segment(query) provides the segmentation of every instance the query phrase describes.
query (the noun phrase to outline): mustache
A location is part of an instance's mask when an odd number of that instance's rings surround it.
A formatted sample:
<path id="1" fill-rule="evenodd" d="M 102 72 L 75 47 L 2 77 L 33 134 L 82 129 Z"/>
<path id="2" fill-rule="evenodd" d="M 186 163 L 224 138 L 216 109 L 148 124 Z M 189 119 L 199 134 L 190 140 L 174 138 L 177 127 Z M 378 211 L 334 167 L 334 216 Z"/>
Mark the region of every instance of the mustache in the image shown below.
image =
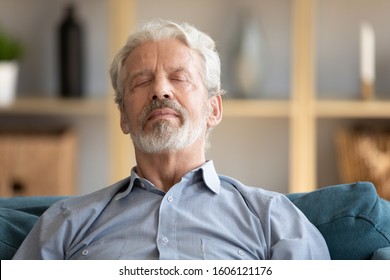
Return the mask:
<path id="1" fill-rule="evenodd" d="M 181 122 L 184 123 L 182 122 L 186 119 L 187 113 L 187 111 L 180 105 L 178 103 L 168 99 L 159 100 L 157 99 L 151 102 L 145 107 L 141 113 L 140 118 L 140 123 L 142 128 L 150 116 L 150 115 L 154 110 L 159 109 L 168 108 L 175 111 L 180 117 Z"/>

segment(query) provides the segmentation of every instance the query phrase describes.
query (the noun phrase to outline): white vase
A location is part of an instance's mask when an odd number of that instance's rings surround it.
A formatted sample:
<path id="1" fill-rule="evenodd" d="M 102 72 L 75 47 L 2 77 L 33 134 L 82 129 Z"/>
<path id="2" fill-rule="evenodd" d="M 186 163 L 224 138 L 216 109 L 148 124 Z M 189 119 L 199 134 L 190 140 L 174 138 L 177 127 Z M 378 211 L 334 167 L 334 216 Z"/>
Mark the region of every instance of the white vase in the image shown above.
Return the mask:
<path id="1" fill-rule="evenodd" d="M 18 73 L 18 63 L 15 61 L 0 61 L 0 106 L 6 106 L 11 104 L 15 99 L 16 93 L 16 89 Z"/>
<path id="2" fill-rule="evenodd" d="M 234 66 L 236 89 L 241 98 L 259 98 L 261 93 L 261 87 L 263 80 L 263 69 L 264 65 L 263 52 L 263 39 L 257 22 L 254 17 L 248 14 L 241 17 L 241 27 L 240 34 L 241 32 L 238 51 L 235 56 Z"/>

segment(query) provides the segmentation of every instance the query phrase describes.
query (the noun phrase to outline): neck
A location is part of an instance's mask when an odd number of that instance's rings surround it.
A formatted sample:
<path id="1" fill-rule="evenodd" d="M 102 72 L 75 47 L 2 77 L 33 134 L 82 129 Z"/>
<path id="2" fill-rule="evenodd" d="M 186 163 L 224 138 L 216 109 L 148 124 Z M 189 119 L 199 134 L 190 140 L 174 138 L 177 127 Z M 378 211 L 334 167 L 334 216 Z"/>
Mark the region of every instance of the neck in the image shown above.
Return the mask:
<path id="1" fill-rule="evenodd" d="M 152 154 L 145 153 L 137 149 L 135 151 L 137 164 L 136 171 L 139 176 L 146 179 L 152 183 L 158 188 L 166 192 L 173 186 L 181 180 L 184 175 L 194 169 L 199 167 L 205 163 L 204 146 L 205 145 L 197 144 L 189 147 L 180 151 L 156 153 Z"/>

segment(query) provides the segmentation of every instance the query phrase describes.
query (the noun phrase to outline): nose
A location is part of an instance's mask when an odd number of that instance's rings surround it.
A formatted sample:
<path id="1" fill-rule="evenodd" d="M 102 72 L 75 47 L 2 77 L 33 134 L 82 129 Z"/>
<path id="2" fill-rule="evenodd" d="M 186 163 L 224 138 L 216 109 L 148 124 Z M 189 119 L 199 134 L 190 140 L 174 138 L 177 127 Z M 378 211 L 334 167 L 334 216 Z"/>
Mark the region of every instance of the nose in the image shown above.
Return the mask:
<path id="1" fill-rule="evenodd" d="M 161 76 L 155 78 L 152 92 L 152 98 L 153 100 L 160 99 L 168 99 L 172 98 L 172 89 L 171 85 L 169 81 L 170 80 L 165 77 L 161 77 Z"/>

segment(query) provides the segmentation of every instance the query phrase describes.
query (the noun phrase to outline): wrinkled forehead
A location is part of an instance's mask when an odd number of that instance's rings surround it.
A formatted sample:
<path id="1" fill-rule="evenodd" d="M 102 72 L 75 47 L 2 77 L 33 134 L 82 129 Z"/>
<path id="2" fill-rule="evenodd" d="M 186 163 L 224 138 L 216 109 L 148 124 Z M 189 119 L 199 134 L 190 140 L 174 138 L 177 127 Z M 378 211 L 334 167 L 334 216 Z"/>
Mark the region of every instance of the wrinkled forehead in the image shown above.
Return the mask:
<path id="1" fill-rule="evenodd" d="M 200 56 L 193 50 L 181 41 L 176 39 L 166 39 L 158 41 L 146 41 L 138 45 L 128 56 L 125 62 L 125 67 L 127 71 L 127 74 L 131 74 L 135 72 L 149 71 L 153 70 L 158 66 L 163 66 L 165 70 L 187 69 L 187 71 L 193 71 L 200 72 L 202 64 Z"/>

